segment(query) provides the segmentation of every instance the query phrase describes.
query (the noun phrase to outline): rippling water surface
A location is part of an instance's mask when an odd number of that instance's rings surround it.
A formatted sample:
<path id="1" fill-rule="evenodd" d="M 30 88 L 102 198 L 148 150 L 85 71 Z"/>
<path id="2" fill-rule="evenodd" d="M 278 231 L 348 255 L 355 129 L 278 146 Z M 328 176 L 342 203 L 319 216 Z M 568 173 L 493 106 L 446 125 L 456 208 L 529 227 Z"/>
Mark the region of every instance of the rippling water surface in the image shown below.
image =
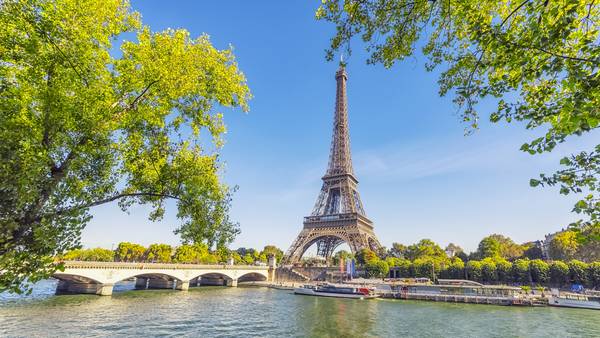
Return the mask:
<path id="1" fill-rule="evenodd" d="M 339 337 L 343 336 L 390 337 L 398 336 L 449 337 L 600 337 L 600 311 L 574 309 L 513 307 L 390 300 L 354 300 L 325 298 L 293 295 L 288 291 L 254 287 L 210 287 L 192 288 L 189 292 L 171 291 L 126 291 L 129 286 L 124 285 L 110 297 L 87 295 L 53 296 L 55 281 L 45 281 L 37 285 L 33 294 L 27 297 L 0 294 L 0 336 L 4 337 L 133 336 L 244 337 L 250 336 L 273 337 Z"/>

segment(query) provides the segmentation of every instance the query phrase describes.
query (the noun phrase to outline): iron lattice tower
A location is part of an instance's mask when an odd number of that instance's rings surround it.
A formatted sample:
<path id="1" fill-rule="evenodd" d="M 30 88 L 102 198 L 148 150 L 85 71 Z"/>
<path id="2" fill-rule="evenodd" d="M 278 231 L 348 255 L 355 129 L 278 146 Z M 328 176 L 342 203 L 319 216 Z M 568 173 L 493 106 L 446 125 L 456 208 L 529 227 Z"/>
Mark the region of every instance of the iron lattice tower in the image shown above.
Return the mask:
<path id="1" fill-rule="evenodd" d="M 326 173 L 322 178 L 323 184 L 311 215 L 304 218 L 304 225 L 302 230 L 288 250 L 284 259 L 286 263 L 291 264 L 299 262 L 305 251 L 313 244 L 317 243 L 317 254 L 329 260 L 335 248 L 345 241 L 354 253 L 366 247 L 376 251 L 380 246 L 373 230 L 373 222 L 366 217 L 357 187 L 358 181 L 354 174 L 351 157 L 346 90 L 347 75 L 344 67 L 340 66 L 335 76 L 337 82 L 333 132 L 328 165 Z"/>

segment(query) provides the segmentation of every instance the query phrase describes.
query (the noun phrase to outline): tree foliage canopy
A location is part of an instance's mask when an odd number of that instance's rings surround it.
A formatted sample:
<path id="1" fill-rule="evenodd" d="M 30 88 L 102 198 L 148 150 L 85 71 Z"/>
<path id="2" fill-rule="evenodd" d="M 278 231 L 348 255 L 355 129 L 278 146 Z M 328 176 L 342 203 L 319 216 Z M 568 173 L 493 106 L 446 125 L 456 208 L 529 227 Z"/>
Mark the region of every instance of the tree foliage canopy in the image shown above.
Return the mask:
<path id="1" fill-rule="evenodd" d="M 587 133 L 600 127 L 600 3 L 581 0 L 554 1 L 540 0 L 507 1 L 479 0 L 416 1 L 408 0 L 324 0 L 316 14 L 317 18 L 332 22 L 337 28 L 326 57 L 331 60 L 336 51 L 343 49 L 350 55 L 349 41 L 357 35 L 365 44 L 370 56 L 367 63 L 382 63 L 386 68 L 414 54 L 418 43 L 425 42 L 422 51 L 428 58 L 427 69 L 443 68 L 438 82 L 440 95 L 452 94 L 469 132 L 477 128 L 479 123 L 478 103 L 487 97 L 498 103 L 496 109 L 488 114 L 491 121 L 522 121 L 528 129 L 542 128 L 544 135 L 522 145 L 521 149 L 532 154 L 550 151 L 571 136 Z M 579 193 L 585 194 L 572 210 L 586 217 L 572 224 L 574 228 L 594 230 L 587 235 L 600 238 L 600 144 L 594 148 L 562 159 L 561 163 L 566 168 L 552 175 L 541 175 L 540 179 L 531 179 L 531 185 L 558 185 L 562 194 Z"/>
<path id="2" fill-rule="evenodd" d="M 184 30 L 152 31 L 141 23 L 138 13 L 132 11 L 127 0 L 8 0 L 0 2 L 0 268 L 0 290 L 19 291 L 24 281 L 34 282 L 48 276 L 58 268 L 50 257 L 78 246 L 81 231 L 89 220 L 91 207 L 118 200 L 124 210 L 136 202 L 153 206 L 151 220 L 162 218 L 166 199 L 176 201 L 178 217 L 187 228 L 206 223 L 206 217 L 225 218 L 219 211 L 229 190 L 219 182 L 217 152 L 222 143 L 224 128 L 221 114 L 215 112 L 215 106 L 246 108 L 250 95 L 244 75 L 237 69 L 232 50 L 215 50 L 206 34 L 194 39 Z M 204 232 L 197 240 L 228 242 L 237 230 L 228 222 L 215 222 L 225 227 Z M 112 45 L 125 32 L 136 33 L 135 41 L 123 41 L 118 52 Z"/>

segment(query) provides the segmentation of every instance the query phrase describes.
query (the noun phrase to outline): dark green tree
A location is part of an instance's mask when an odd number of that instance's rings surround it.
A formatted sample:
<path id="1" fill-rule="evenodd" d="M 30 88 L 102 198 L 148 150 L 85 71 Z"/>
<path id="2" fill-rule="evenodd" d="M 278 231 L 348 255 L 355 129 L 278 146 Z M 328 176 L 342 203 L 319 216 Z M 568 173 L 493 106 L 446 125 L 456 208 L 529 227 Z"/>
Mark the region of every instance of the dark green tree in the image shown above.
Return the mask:
<path id="1" fill-rule="evenodd" d="M 467 261 L 466 268 L 467 279 L 475 281 L 482 281 L 483 276 L 482 273 L 482 264 L 480 261 L 472 260 L 468 262 Z"/>
<path id="2" fill-rule="evenodd" d="M 571 282 L 577 284 L 588 285 L 588 265 L 585 263 L 578 260 L 572 260 L 568 262 L 569 272 L 569 277 Z"/>
<path id="3" fill-rule="evenodd" d="M 590 286 L 594 288 L 599 289 L 600 287 L 600 262 L 594 262 L 588 265 L 588 281 Z"/>
<path id="4" fill-rule="evenodd" d="M 529 265 L 532 281 L 534 283 L 545 285 L 548 281 L 550 272 L 549 265 L 541 259 L 535 259 L 530 261 L 530 265 Z"/>
<path id="5" fill-rule="evenodd" d="M 530 285 L 532 281 L 531 279 L 530 266 L 530 261 L 527 259 L 518 259 L 513 262 L 513 273 L 512 273 L 514 281 L 519 283 L 522 285 Z"/>
<path id="6" fill-rule="evenodd" d="M 549 266 L 550 282 L 551 284 L 556 286 L 561 287 L 568 283 L 570 278 L 569 277 L 569 266 L 565 263 L 561 261 L 552 261 Z"/>

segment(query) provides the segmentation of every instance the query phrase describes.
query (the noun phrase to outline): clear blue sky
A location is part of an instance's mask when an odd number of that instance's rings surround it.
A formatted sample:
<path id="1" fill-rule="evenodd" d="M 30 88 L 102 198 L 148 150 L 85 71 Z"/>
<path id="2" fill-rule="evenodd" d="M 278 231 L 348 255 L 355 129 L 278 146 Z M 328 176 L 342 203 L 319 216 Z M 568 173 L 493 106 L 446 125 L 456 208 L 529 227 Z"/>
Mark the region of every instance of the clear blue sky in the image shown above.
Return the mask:
<path id="1" fill-rule="evenodd" d="M 474 250 L 481 238 L 492 233 L 502 233 L 519 242 L 540 239 L 547 233 L 556 231 L 576 217 L 569 212 L 575 199 L 559 196 L 556 189 L 529 188 L 528 179 L 557 168 L 558 161 L 564 154 L 581 149 L 591 149 L 592 140 L 598 133 L 570 140 L 551 154 L 532 156 L 518 151 L 521 144 L 541 134 L 542 130 L 528 131 L 520 124 L 483 124 L 474 136 L 464 137 L 462 125 L 450 98 L 440 98 L 437 93 L 437 74 L 424 71 L 425 57 L 418 55 L 390 69 L 367 65 L 359 44 L 354 42 L 355 52 L 348 62 L 348 88 L 351 142 L 355 169 L 365 210 L 374 223 L 376 232 L 383 245 L 390 246 L 392 242 L 413 243 L 423 238 L 429 238 L 443 245 L 453 242 L 468 250 Z M 274 244 L 286 250 L 302 227 L 302 217 L 310 213 L 321 185 L 320 178 L 325 172 L 330 142 L 334 103 L 336 62 L 326 62 L 323 55 L 333 28 L 329 23 L 315 21 L 314 12 L 320 1 L 254 1 L 209 1 L 133 1 L 134 8 L 140 12 L 144 23 L 156 31 L 168 28 L 187 28 L 194 36 L 207 33 L 216 47 L 221 49 L 233 45 L 239 66 L 246 76 L 254 97 L 248 114 L 230 110 L 224 110 L 228 132 L 222 158 L 226 164 L 225 182 L 240 187 L 234 198 L 232 217 L 241 223 L 242 232 L 231 247 L 262 247 L 267 244 Z M 147 220 L 148 208 L 135 206 L 128 214 L 121 212 L 115 203 L 96 208 L 93 213 L 95 217 L 83 233 L 83 245 L 108 247 L 121 241 L 137 242 L 145 245 L 156 242 L 178 244 L 178 238 L 171 233 L 177 224 L 172 207 L 162 222 L 154 223 Z M 492 105 L 482 104 L 482 110 L 489 112 Z"/>

